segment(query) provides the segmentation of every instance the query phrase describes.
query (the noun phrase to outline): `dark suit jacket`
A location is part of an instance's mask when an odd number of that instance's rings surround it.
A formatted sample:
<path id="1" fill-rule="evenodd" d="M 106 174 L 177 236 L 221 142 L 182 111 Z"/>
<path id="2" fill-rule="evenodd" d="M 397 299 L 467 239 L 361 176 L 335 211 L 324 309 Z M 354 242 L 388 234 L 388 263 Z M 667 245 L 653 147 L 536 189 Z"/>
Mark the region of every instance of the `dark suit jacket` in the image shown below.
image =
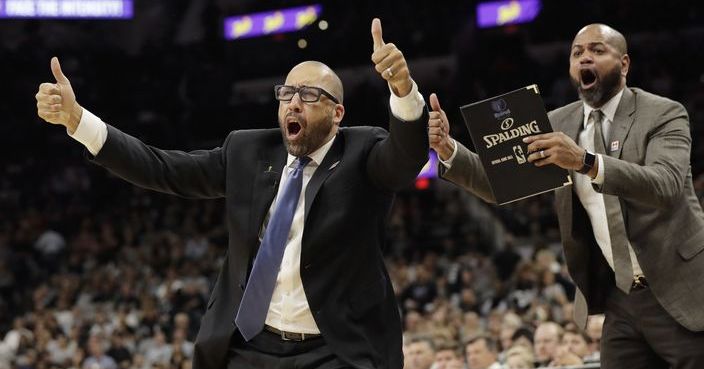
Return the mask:
<path id="1" fill-rule="evenodd" d="M 311 311 L 325 341 L 338 357 L 357 368 L 401 368 L 403 363 L 401 347 L 401 320 L 381 251 L 385 220 L 390 209 L 394 192 L 409 185 L 427 160 L 428 149 L 427 126 L 428 113 L 426 109 L 417 121 L 403 122 L 391 117 L 390 132 L 374 127 L 341 128 L 331 148 L 309 182 L 305 195 L 305 223 L 302 244 L 300 274 Z M 287 154 L 279 129 L 234 131 L 228 135 L 222 147 L 207 151 L 182 152 L 161 150 L 145 144 L 109 125 L 107 141 L 94 160 L 117 175 L 141 187 L 192 198 L 226 198 L 227 219 L 230 237 L 228 252 L 207 306 L 196 342 L 194 369 L 225 368 L 229 341 L 236 328 L 233 323 L 247 282 L 248 272 L 259 245 L 258 234 L 276 191 Z"/>
<path id="2" fill-rule="evenodd" d="M 619 149 L 604 156 L 604 183 L 595 187 L 596 191 L 619 197 L 629 240 L 654 294 L 666 311 L 683 326 L 694 331 L 704 330 L 704 236 L 704 215 L 693 188 L 690 164 L 691 140 L 687 112 L 681 104 L 636 88 L 626 88 L 616 111 L 610 134 L 610 142 L 619 141 Z M 565 255 L 570 274 L 578 288 L 575 307 L 576 320 L 581 325 L 586 324 L 586 314 L 603 313 L 607 294 L 614 285 L 614 276 L 595 240 L 588 216 L 572 187 L 568 186 L 555 190 L 555 201 Z M 451 168 L 441 175 L 488 201 L 493 201 L 491 189 L 478 156 L 459 144 L 460 148 Z M 576 141 L 584 120 L 583 105 L 580 100 L 548 113 L 554 131 L 561 131 Z"/>

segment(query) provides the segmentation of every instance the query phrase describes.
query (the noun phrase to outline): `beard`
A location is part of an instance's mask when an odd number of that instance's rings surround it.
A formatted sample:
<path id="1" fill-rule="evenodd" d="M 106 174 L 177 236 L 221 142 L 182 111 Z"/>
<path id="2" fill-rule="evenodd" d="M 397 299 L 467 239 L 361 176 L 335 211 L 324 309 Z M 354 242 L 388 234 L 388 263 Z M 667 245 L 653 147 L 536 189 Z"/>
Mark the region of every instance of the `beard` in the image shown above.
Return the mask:
<path id="1" fill-rule="evenodd" d="M 601 106 L 617 93 L 620 86 L 621 76 L 621 66 L 617 65 L 602 77 L 596 76 L 596 83 L 590 89 L 583 89 L 579 80 L 577 80 L 573 77 L 570 77 L 572 84 L 577 90 L 580 98 L 592 107 L 599 107 Z"/>
<path id="2" fill-rule="evenodd" d="M 281 119 L 279 119 L 280 130 L 288 153 L 294 156 L 299 157 L 305 156 L 313 152 L 324 144 L 333 127 L 333 122 L 332 117 L 323 117 L 320 121 L 307 124 L 301 124 L 301 131 L 295 142 L 291 141 L 287 138 L 287 132 L 286 123 Z M 299 118 L 299 122 L 301 122 L 303 118 Z"/>

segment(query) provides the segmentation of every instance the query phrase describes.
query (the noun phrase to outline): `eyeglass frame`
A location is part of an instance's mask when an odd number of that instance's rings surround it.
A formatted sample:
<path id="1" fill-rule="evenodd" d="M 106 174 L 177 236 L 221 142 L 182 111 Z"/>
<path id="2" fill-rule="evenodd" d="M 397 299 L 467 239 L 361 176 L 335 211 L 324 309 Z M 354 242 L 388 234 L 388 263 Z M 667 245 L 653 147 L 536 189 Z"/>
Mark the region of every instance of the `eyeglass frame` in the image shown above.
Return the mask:
<path id="1" fill-rule="evenodd" d="M 329 92 L 322 88 L 314 86 L 310 86 L 302 85 L 297 87 L 289 85 L 274 85 L 274 93 L 275 99 L 279 101 L 290 102 L 296 94 L 299 94 L 299 99 L 300 97 L 299 93 L 301 89 L 306 88 L 316 90 L 318 91 L 317 99 L 313 101 L 304 101 L 301 97 L 301 101 L 308 103 L 312 103 L 320 101 L 321 94 L 325 96 L 335 103 L 339 105 L 339 100 Z M 293 88 L 294 93 L 292 94 L 290 99 L 285 100 L 278 97 L 278 90 L 284 87 Z"/>

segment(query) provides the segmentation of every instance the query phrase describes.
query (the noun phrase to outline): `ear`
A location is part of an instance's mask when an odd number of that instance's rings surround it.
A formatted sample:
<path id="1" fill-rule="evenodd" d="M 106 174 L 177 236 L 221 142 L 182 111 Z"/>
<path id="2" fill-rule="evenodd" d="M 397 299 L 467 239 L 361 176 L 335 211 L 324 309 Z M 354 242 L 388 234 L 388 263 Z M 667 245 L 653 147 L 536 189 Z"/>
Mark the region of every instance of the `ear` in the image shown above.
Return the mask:
<path id="1" fill-rule="evenodd" d="M 336 104 L 333 110 L 333 115 L 332 119 L 334 124 L 337 126 L 339 126 L 343 118 L 345 113 L 345 109 L 343 105 L 341 104 Z"/>
<path id="2" fill-rule="evenodd" d="M 630 58 L 628 54 L 624 54 L 621 58 L 621 65 L 622 63 L 621 70 L 621 76 L 625 78 L 627 75 L 629 71 L 630 65 Z"/>

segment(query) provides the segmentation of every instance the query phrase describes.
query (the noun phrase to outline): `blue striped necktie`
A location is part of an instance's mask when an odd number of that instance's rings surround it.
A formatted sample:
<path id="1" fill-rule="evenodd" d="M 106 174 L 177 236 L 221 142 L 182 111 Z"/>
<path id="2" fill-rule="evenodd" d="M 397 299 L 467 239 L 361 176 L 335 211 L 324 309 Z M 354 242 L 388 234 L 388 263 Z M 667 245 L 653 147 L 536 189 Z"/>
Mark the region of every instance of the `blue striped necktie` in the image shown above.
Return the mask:
<path id="1" fill-rule="evenodd" d="M 310 161 L 310 157 L 300 157 L 296 160 L 298 164 L 289 176 L 281 193 L 267 227 L 252 268 L 239 309 L 235 318 L 235 324 L 247 342 L 257 335 L 263 329 L 289 234 L 296 209 L 298 204 L 303 182 L 303 169 Z"/>

